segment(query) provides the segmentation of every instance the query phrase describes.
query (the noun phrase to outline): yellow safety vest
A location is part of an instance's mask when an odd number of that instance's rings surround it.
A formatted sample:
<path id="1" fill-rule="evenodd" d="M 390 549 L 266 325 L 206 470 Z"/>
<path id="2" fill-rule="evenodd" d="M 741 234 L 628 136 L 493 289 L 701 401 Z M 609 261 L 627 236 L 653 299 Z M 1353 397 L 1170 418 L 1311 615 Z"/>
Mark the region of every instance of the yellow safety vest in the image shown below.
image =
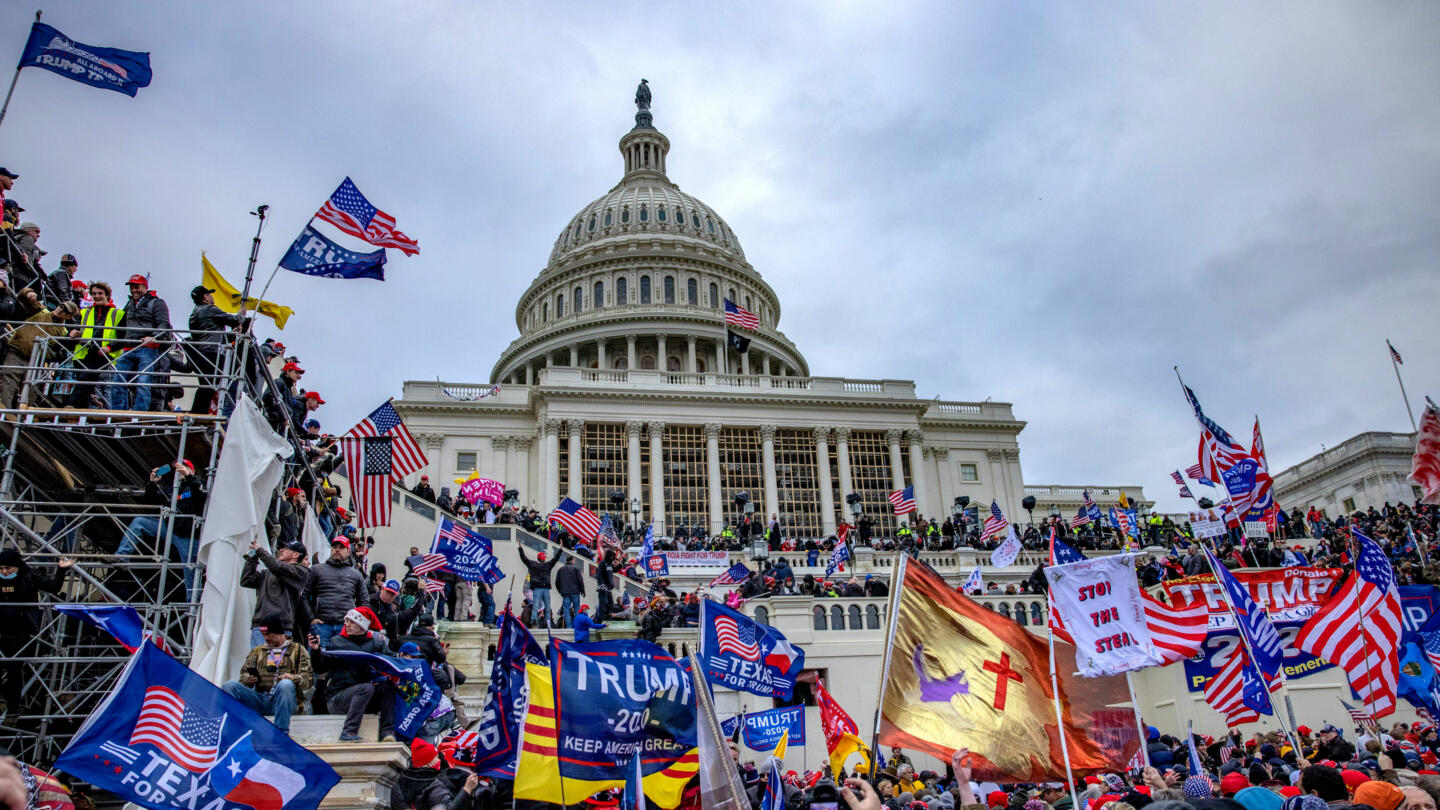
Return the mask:
<path id="1" fill-rule="evenodd" d="M 93 339 L 96 325 L 95 320 L 96 307 L 92 306 L 81 313 L 81 324 L 80 347 L 75 351 L 74 356 L 77 361 L 83 360 L 89 353 L 89 342 Z M 117 326 L 124 314 L 124 310 L 116 306 L 109 306 L 102 323 L 100 343 L 115 346 Z M 120 348 L 112 348 L 107 354 L 112 359 L 120 355 Z"/>

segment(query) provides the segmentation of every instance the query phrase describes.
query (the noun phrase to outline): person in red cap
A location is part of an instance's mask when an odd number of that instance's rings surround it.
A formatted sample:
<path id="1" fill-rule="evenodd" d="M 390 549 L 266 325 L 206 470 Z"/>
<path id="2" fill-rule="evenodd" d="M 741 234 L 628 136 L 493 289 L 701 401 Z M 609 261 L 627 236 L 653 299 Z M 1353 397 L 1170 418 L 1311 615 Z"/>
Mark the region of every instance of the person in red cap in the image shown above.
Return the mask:
<path id="1" fill-rule="evenodd" d="M 1232 771 L 1224 776 L 1221 780 L 1220 789 L 1222 796 L 1226 798 L 1233 798 L 1236 793 L 1250 787 L 1250 781 L 1246 774 L 1236 771 Z"/>
<path id="2" fill-rule="evenodd" d="M 110 408 L 116 410 L 150 411 L 157 402 L 152 396 L 152 390 L 161 380 L 158 367 L 162 346 L 172 338 L 172 328 L 168 306 L 165 301 L 149 290 L 147 277 L 137 274 L 128 279 L 129 297 L 120 325 L 121 339 L 117 342 L 123 352 L 114 363 L 114 383 L 110 389 Z"/>
<path id="3" fill-rule="evenodd" d="M 278 390 L 282 408 L 286 411 L 297 432 L 301 430 L 308 408 L 298 388 L 305 371 L 297 362 L 291 361 L 284 364 L 281 372 L 275 381 Z"/>
<path id="4" fill-rule="evenodd" d="M 361 740 L 358 731 L 367 708 L 373 700 L 379 705 L 380 742 L 394 741 L 394 703 L 392 699 L 390 681 L 376 678 L 368 664 L 328 655 L 317 635 L 311 634 L 308 640 L 316 673 L 329 673 L 327 709 L 331 714 L 345 714 L 345 719 L 339 742 L 357 742 Z M 367 607 L 351 609 L 344 614 L 342 632 L 331 638 L 329 649 L 337 651 L 357 651 L 386 656 L 390 653 L 384 634 L 374 630 L 380 624 Z"/>
<path id="5" fill-rule="evenodd" d="M 461 807 L 470 806 L 469 797 L 473 796 L 482 779 L 474 772 L 468 776 L 461 790 L 465 796 L 456 796 L 450 782 L 442 773 L 443 764 L 437 747 L 419 737 L 411 741 L 411 765 L 398 776 L 392 789 L 390 804 L 392 808 L 412 808 L 416 810 L 433 810 L 437 808 Z"/>
<path id="6" fill-rule="evenodd" d="M 333 637 L 341 631 L 344 618 L 355 607 L 368 604 L 368 593 L 363 574 L 351 564 L 350 541 L 338 534 L 331 542 L 332 555 L 323 563 L 312 566 L 305 590 L 310 600 L 313 618 L 311 631 L 318 638 L 321 647 L 328 648 Z"/>

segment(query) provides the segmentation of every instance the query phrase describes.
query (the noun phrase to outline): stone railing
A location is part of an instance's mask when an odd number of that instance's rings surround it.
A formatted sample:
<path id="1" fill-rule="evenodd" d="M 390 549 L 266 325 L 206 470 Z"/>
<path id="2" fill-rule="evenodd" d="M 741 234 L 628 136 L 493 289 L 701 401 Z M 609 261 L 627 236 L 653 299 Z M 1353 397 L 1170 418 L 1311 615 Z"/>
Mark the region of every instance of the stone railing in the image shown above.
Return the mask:
<path id="1" fill-rule="evenodd" d="M 1380 452 L 1408 454 L 1413 452 L 1416 440 L 1414 433 L 1367 432 L 1354 437 L 1336 446 L 1300 462 L 1274 476 L 1275 488 L 1280 489 L 1294 485 L 1308 476 L 1316 474 L 1369 452 Z"/>
<path id="2" fill-rule="evenodd" d="M 648 389 L 689 388 L 737 388 L 758 390 L 801 391 L 819 395 L 884 398 L 915 398 L 914 381 L 896 380 L 852 380 L 835 377 L 812 377 L 704 372 L 681 372 L 633 369 L 627 370 L 604 370 L 553 366 L 539 371 L 537 384 L 555 386 L 584 386 L 592 384 Z M 980 415 L 998 419 L 1011 419 L 1008 405 L 992 403 L 950 403 L 974 408 L 972 415 Z M 407 384 L 406 397 L 410 398 L 411 384 L 419 390 L 423 383 Z"/>

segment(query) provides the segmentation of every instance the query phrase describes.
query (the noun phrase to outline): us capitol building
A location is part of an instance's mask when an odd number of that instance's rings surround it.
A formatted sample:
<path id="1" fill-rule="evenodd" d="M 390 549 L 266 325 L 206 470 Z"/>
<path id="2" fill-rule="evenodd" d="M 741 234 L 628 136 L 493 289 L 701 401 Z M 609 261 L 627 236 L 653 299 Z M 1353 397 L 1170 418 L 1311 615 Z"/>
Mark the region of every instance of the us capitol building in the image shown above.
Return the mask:
<path id="1" fill-rule="evenodd" d="M 476 471 L 520 492 L 520 502 L 547 511 L 566 495 L 598 512 L 617 511 L 611 493 L 623 493 L 626 520 L 671 535 L 679 525 L 715 533 L 740 516 L 735 493 L 748 492 L 756 517 L 779 513 L 788 536 L 821 537 L 834 532 L 839 519 L 853 518 L 847 497 L 854 494 L 882 537 L 899 527 L 886 496 L 913 483 L 918 511 L 928 517 L 949 515 L 959 495 L 984 508 L 994 499 L 1011 520 L 1025 520 L 1022 501 L 1033 494 L 1039 519 L 1055 509 L 1072 516 L 1081 502 L 1082 486 L 1024 486 L 1017 438 L 1024 426 L 1007 403 L 954 401 L 917 396 L 915 381 L 816 376 L 802 352 L 780 329 L 782 306 L 777 294 L 748 260 L 736 233 L 716 211 L 675 184 L 666 172 L 670 140 L 653 126 L 648 85 L 641 82 L 634 125 L 619 141 L 624 173 L 615 186 L 562 224 L 545 266 L 515 305 L 518 336 L 500 355 L 487 382 L 408 381 L 395 405 L 431 459 L 427 471 L 436 487 Z M 752 339 L 745 353 L 728 346 L 723 302 L 727 298 L 759 317 L 758 331 L 734 331 Z M 1098 502 L 1114 501 L 1120 487 L 1087 484 Z M 1144 502 L 1139 486 L 1126 486 L 1128 495 Z"/>

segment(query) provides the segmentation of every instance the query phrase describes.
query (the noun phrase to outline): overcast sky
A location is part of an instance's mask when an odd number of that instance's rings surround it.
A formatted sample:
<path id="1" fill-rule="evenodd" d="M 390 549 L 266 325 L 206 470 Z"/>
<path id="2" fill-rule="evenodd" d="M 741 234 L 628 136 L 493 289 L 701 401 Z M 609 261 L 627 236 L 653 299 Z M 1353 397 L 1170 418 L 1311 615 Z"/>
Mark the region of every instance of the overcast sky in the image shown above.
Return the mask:
<path id="1" fill-rule="evenodd" d="M 483 380 L 516 331 L 513 307 L 570 217 L 621 177 L 617 139 L 633 124 L 633 87 L 649 78 L 656 126 L 671 138 L 670 178 L 723 214 L 783 304 L 782 326 L 818 375 L 916 379 L 921 397 L 1014 402 L 1027 483 L 1142 484 L 1163 510 L 1181 507 L 1168 471 L 1194 463 L 1197 429 L 1170 369 L 1178 363 L 1211 415 L 1245 442 L 1259 414 L 1275 471 L 1362 431 L 1410 429 L 1383 341 L 1394 339 L 1414 405 L 1439 392 L 1440 254 L 1440 4 L 1414 3 L 812 3 L 482 4 L 467 2 L 50 3 L 44 20 L 84 43 L 151 51 L 154 82 L 133 99 L 27 68 L 0 131 L 0 164 L 22 175 L 11 195 L 43 229 L 42 248 L 78 254 L 82 278 L 118 282 L 147 271 L 183 325 L 203 248 L 233 282 L 242 281 L 258 203 L 272 206 L 260 262 L 260 284 L 317 206 L 346 174 L 422 246 L 416 258 L 391 251 L 387 282 L 314 279 L 281 271 L 267 296 L 298 311 L 281 338 L 308 366 L 305 383 L 330 401 L 318 414 L 327 430 L 341 432 L 410 379 Z M 29 13 L 12 3 L 0 28 L 0 64 L 14 64 L 28 32 Z"/>

